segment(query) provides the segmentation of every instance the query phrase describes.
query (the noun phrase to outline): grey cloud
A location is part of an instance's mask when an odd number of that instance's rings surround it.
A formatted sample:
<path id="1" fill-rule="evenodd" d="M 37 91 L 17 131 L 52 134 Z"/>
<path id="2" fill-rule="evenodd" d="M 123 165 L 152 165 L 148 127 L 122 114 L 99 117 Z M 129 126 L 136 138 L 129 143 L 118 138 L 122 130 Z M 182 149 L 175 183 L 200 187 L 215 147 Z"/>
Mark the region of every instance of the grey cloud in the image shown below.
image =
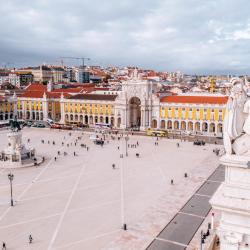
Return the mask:
<path id="1" fill-rule="evenodd" d="M 45 62 L 55 62 L 59 56 L 90 56 L 94 61 L 109 65 L 135 65 L 162 70 L 181 70 L 192 73 L 220 72 L 229 73 L 250 73 L 249 46 L 250 37 L 248 12 L 250 8 L 250 2 L 246 0 L 212 0 L 208 1 L 198 0 L 124 0 L 120 1 L 114 0 L 38 0 L 34 1 L 26 0 L 10 0 L 1 3 L 0 14 L 0 62 L 12 61 L 19 65 L 29 63 L 39 64 Z"/>

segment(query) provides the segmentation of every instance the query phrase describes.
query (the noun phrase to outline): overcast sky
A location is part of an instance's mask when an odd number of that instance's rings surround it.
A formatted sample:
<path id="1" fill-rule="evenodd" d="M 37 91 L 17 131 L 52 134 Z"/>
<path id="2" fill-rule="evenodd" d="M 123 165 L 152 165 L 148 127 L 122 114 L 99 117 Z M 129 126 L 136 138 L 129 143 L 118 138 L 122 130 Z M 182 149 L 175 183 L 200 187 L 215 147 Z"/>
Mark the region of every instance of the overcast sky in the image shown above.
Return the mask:
<path id="1" fill-rule="evenodd" d="M 15 66 L 46 63 L 58 63 L 59 57 L 64 56 L 72 56 L 77 57 L 86 56 L 91 58 L 90 64 L 98 64 L 102 66 L 113 65 L 121 66 L 134 65 L 158 70 L 171 71 L 179 70 L 189 73 L 221 73 L 250 74 L 250 0 L 7 0 L 1 1 L 0 12 L 0 66 L 7 62 L 12 62 Z M 75 63 L 65 59 L 67 63 Z"/>

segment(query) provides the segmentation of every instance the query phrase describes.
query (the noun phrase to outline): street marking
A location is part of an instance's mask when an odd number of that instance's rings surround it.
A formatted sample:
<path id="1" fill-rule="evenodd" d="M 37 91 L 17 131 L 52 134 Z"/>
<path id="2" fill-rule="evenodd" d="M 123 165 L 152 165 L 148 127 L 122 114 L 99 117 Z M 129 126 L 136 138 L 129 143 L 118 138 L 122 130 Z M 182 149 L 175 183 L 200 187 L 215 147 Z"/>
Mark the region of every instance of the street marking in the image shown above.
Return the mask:
<path id="1" fill-rule="evenodd" d="M 171 243 L 185 247 L 189 246 L 187 245 L 185 245 L 185 244 L 174 241 L 169 240 L 157 237 L 155 239 L 157 240 L 166 242 Z"/>
<path id="2" fill-rule="evenodd" d="M 182 214 L 191 216 L 200 218 L 205 219 L 206 217 L 201 216 L 197 215 L 184 212 L 180 211 L 179 210 L 178 214 Z"/>
<path id="3" fill-rule="evenodd" d="M 198 196 L 211 198 L 213 196 L 207 195 L 202 194 L 198 193 L 193 194 Z"/>
<path id="4" fill-rule="evenodd" d="M 37 218 L 28 220 L 26 221 L 16 223 L 12 224 L 4 225 L 6 226 L 1 226 L 0 229 L 10 228 L 10 227 L 26 224 L 32 222 L 34 222 L 47 219 L 55 217 L 61 215 L 61 213 L 57 213 L 47 216 Z"/>
<path id="5" fill-rule="evenodd" d="M 53 235 L 49 245 L 48 248 L 48 250 L 52 249 L 52 245 L 54 244 L 56 238 L 62 224 L 64 218 L 70 205 L 70 204 L 78 186 L 83 175 L 85 173 L 86 165 L 83 165 L 80 173 L 77 179 L 69 197 L 65 207 L 62 213 L 58 223 L 56 227 Z M 90 157 L 89 155 L 88 158 Z"/>
<path id="6" fill-rule="evenodd" d="M 64 248 L 68 247 L 67 248 L 73 245 L 85 242 L 96 239 L 110 235 L 114 234 L 121 231 L 120 228 L 119 230 L 115 230 L 105 233 L 101 234 L 91 237 L 84 239 L 83 240 L 75 241 L 71 243 L 64 245 L 58 246 L 60 247 L 56 247 L 53 249 L 59 249 Z"/>

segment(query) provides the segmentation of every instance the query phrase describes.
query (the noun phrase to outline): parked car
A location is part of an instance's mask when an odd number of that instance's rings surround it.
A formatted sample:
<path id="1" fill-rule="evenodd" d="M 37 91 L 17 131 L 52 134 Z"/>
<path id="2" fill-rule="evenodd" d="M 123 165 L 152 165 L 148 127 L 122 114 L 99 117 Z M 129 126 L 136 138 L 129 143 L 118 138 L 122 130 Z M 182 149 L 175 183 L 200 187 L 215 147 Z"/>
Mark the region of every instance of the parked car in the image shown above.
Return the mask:
<path id="1" fill-rule="evenodd" d="M 40 123 L 36 125 L 38 126 L 36 127 L 41 128 L 45 128 L 46 126 L 42 123 Z"/>

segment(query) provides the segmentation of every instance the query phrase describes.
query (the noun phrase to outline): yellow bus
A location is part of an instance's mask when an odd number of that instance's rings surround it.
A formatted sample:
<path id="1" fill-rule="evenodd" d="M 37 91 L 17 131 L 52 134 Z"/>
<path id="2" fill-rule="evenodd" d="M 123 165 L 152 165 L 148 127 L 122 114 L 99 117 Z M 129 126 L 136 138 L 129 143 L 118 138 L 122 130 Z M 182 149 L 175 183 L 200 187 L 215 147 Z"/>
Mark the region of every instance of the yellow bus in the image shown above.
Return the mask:
<path id="1" fill-rule="evenodd" d="M 149 128 L 147 131 L 147 135 L 150 136 L 165 137 L 168 135 L 167 131 L 159 130 L 153 130 Z"/>

